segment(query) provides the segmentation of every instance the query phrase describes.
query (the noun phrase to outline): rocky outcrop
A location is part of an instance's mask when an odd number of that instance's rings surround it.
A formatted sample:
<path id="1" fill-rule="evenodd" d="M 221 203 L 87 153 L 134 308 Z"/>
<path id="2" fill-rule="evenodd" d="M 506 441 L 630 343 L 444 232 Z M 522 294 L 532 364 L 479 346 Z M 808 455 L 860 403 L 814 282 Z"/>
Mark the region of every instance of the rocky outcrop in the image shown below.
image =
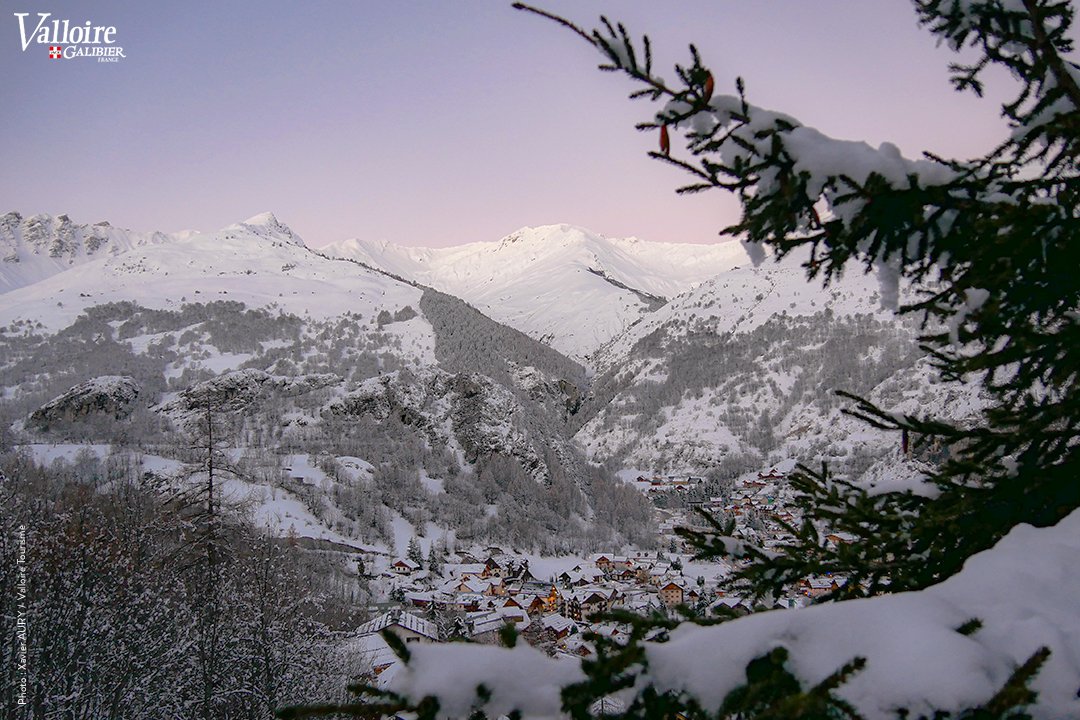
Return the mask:
<path id="1" fill-rule="evenodd" d="M 341 378 L 331 374 L 313 374 L 291 377 L 272 375 L 262 370 L 249 368 L 224 373 L 216 377 L 196 384 L 181 392 L 178 397 L 162 406 L 164 412 L 182 419 L 194 412 L 204 410 L 209 406 L 214 412 L 233 412 L 246 409 L 262 397 L 273 395 L 293 397 L 341 383 Z"/>
<path id="2" fill-rule="evenodd" d="M 328 404 L 325 411 L 334 416 L 369 416 L 380 421 L 393 418 L 420 431 L 434 444 L 449 444 L 460 449 L 467 462 L 482 462 L 497 454 L 515 458 L 530 476 L 539 481 L 547 479 L 547 469 L 536 446 L 546 446 L 545 438 L 530 426 L 524 409 L 513 393 L 483 375 L 466 373 L 446 373 L 437 371 L 425 377 L 396 372 L 368 380 L 359 388 Z"/>
<path id="3" fill-rule="evenodd" d="M 121 419 L 129 415 L 140 392 L 140 386 L 133 378 L 125 376 L 101 376 L 77 385 L 32 413 L 28 425 L 40 430 L 46 430 L 60 422 L 73 422 L 92 416 Z"/>

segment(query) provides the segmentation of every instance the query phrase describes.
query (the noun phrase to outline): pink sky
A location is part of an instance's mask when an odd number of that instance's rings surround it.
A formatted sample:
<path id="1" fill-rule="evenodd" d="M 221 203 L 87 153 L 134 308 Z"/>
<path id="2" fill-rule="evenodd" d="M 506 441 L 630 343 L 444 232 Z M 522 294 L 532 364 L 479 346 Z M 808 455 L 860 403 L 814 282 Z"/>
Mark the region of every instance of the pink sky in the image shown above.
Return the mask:
<path id="1" fill-rule="evenodd" d="M 673 194 L 685 177 L 644 157 L 657 140 L 632 128 L 654 112 L 647 103 L 627 101 L 628 80 L 596 71 L 594 51 L 569 33 L 496 0 L 390 2 L 352 1 L 229 3 L 19 2 L 0 0 L 2 70 L 0 211 L 68 213 L 78 222 L 102 221 L 142 230 L 212 229 L 270 210 L 315 246 L 351 237 L 382 239 L 405 245 L 446 245 L 499 238 L 521 226 L 567 222 L 613 236 L 633 235 L 657 241 L 714 242 L 720 227 L 738 218 L 735 203 L 718 191 L 687 198 Z M 591 26 L 602 12 L 626 22 L 634 33 L 649 31 L 663 75 L 694 41 L 717 78 L 717 92 L 732 92 L 736 74 L 745 77 L 751 102 L 786 112 L 838 138 L 893 142 L 911 156 L 923 150 L 964 157 L 986 151 L 1005 130 L 994 102 L 952 92 L 945 70 L 953 56 L 917 25 L 911 5 L 891 0 L 769 0 L 684 0 L 677 2 L 551 0 L 537 4 Z M 127 57 L 118 64 L 49 59 L 40 45 L 22 52 L 15 12 L 46 12 L 77 22 L 114 25 Z"/>

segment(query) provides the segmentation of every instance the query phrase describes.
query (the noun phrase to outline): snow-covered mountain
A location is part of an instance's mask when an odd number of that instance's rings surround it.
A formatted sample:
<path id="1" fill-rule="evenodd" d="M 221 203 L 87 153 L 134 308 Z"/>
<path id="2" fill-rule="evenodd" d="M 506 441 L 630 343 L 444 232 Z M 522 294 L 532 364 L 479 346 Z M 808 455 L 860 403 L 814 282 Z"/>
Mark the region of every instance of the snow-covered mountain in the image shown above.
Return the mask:
<path id="1" fill-rule="evenodd" d="M 82 261 L 33 283 L 9 291 L 0 310 L 0 323 L 27 317 L 57 330 L 73 322 L 86 308 L 110 302 L 131 301 L 148 308 L 168 309 L 186 303 L 233 299 L 251 307 L 273 307 L 282 311 L 321 318 L 336 317 L 349 312 L 372 318 L 382 309 L 393 313 L 408 305 L 417 306 L 423 290 L 353 263 L 330 260 L 310 250 L 296 233 L 267 212 L 213 233 L 194 233 L 171 238 L 160 233 L 137 237 L 157 238 L 161 242 L 129 242 L 126 248 L 117 242 L 115 251 L 76 256 Z M 46 218 L 41 225 L 55 228 L 61 221 Z M 430 345 L 419 332 L 415 342 Z"/>
<path id="2" fill-rule="evenodd" d="M 0 429 L 22 443 L 72 439 L 184 448 L 210 408 L 231 431 L 221 430 L 239 458 L 248 457 L 267 494 L 287 492 L 300 497 L 323 526 L 314 537 L 393 544 L 391 526 L 405 518 L 421 533 L 428 523 L 461 536 L 555 549 L 648 536 L 649 518 L 643 499 L 588 463 L 569 437 L 570 417 L 579 409 L 585 381 L 585 368 L 526 335 L 492 320 L 461 300 L 349 260 L 329 258 L 308 248 L 296 233 L 267 212 L 213 233 L 151 236 L 161 242 L 117 242 L 109 253 L 71 252 L 79 261 L 3 293 L 0 311 Z M 339 458 L 359 458 L 373 469 L 369 475 L 315 489 L 289 486 L 280 453 L 320 453 L 327 468 Z M 42 216 L 35 224 L 54 229 L 71 222 Z M 166 457 L 184 461 L 183 451 L 169 450 Z"/>
<path id="3" fill-rule="evenodd" d="M 585 363 L 598 348 L 672 298 L 720 272 L 748 261 L 737 242 L 704 245 L 654 243 L 632 238 L 607 238 L 567 224 L 522 229 L 496 242 L 480 242 L 445 248 L 404 247 L 384 242 L 351 240 L 321 248 L 328 255 L 353 259 L 462 298 L 492 318 L 544 342 L 572 358 Z"/>
<path id="4" fill-rule="evenodd" d="M 164 243 L 177 239 L 181 234 L 168 235 L 160 232 L 142 233 L 114 227 L 107 222 L 100 222 L 93 225 L 76 224 L 66 215 L 53 216 L 37 215 L 25 218 L 17 212 L 10 212 L 0 217 L 0 293 L 34 283 L 75 266 L 105 257 L 114 256 L 140 246 Z"/>
<path id="5" fill-rule="evenodd" d="M 778 263 L 768 260 L 759 267 L 746 266 L 726 271 L 671 301 L 601 348 L 594 357 L 598 374 L 578 421 L 584 422 L 575 436 L 592 459 L 645 470 L 705 472 L 713 467 L 744 472 L 791 458 L 806 462 L 823 459 L 841 464 L 855 476 L 865 472 L 873 462 L 895 454 L 896 435 L 876 431 L 840 411 L 846 404 L 833 391 L 843 390 L 865 396 L 887 409 L 911 413 L 931 412 L 962 422 L 983 406 L 970 386 L 938 383 L 916 343 L 916 325 L 881 307 L 878 278 L 852 270 L 826 288 L 806 278 L 801 258 L 793 255 Z"/>

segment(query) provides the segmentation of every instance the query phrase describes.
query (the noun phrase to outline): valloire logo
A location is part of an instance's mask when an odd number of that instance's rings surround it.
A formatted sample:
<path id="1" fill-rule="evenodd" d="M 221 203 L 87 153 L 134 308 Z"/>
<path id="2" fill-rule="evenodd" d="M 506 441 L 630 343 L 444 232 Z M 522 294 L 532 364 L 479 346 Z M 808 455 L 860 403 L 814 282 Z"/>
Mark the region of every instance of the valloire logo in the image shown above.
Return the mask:
<path id="1" fill-rule="evenodd" d="M 95 25 L 89 19 L 83 24 L 73 23 L 67 19 L 52 19 L 52 13 L 42 12 L 36 14 L 36 19 L 30 19 L 30 13 L 18 12 L 13 14 L 18 19 L 22 51 L 26 51 L 33 44 L 46 46 L 49 59 L 79 59 L 92 58 L 100 62 L 116 62 L 125 57 L 123 48 L 116 44 L 117 27 L 113 26 Z"/>

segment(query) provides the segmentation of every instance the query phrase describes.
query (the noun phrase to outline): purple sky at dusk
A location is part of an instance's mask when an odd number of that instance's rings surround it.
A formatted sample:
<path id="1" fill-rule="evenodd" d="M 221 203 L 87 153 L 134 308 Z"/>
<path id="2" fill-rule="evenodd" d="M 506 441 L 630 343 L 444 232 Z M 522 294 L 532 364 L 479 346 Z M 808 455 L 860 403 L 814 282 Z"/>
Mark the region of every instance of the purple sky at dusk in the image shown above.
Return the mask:
<path id="1" fill-rule="evenodd" d="M 673 192 L 687 177 L 644 156 L 657 140 L 632 128 L 654 112 L 646 101 L 629 102 L 630 81 L 595 69 L 599 56 L 580 40 L 550 23 L 511 9 L 510 0 L 241 2 L 153 2 L 0 0 L 0 62 L 2 67 L 0 212 L 68 214 L 77 222 L 107 221 L 137 230 L 213 230 L 269 209 L 315 246 L 351 237 L 433 246 L 497 239 L 524 225 L 570 222 L 607 235 L 682 242 L 714 242 L 719 228 L 737 219 L 737 205 L 718 191 L 682 198 Z M 537 0 L 538 5 L 591 26 L 602 12 L 652 37 L 656 64 L 667 78 L 693 41 L 715 74 L 718 92 L 732 92 L 736 74 L 745 77 L 750 102 L 785 112 L 836 137 L 894 142 L 909 156 L 924 150 L 967 158 L 988 149 L 1005 131 L 995 102 L 953 92 L 945 68 L 953 56 L 917 25 L 912 6 L 896 0 L 711 0 L 649 1 Z M 49 60 L 45 45 L 22 51 L 16 12 L 54 12 L 54 17 L 114 26 L 127 58 L 114 65 L 85 60 Z"/>

